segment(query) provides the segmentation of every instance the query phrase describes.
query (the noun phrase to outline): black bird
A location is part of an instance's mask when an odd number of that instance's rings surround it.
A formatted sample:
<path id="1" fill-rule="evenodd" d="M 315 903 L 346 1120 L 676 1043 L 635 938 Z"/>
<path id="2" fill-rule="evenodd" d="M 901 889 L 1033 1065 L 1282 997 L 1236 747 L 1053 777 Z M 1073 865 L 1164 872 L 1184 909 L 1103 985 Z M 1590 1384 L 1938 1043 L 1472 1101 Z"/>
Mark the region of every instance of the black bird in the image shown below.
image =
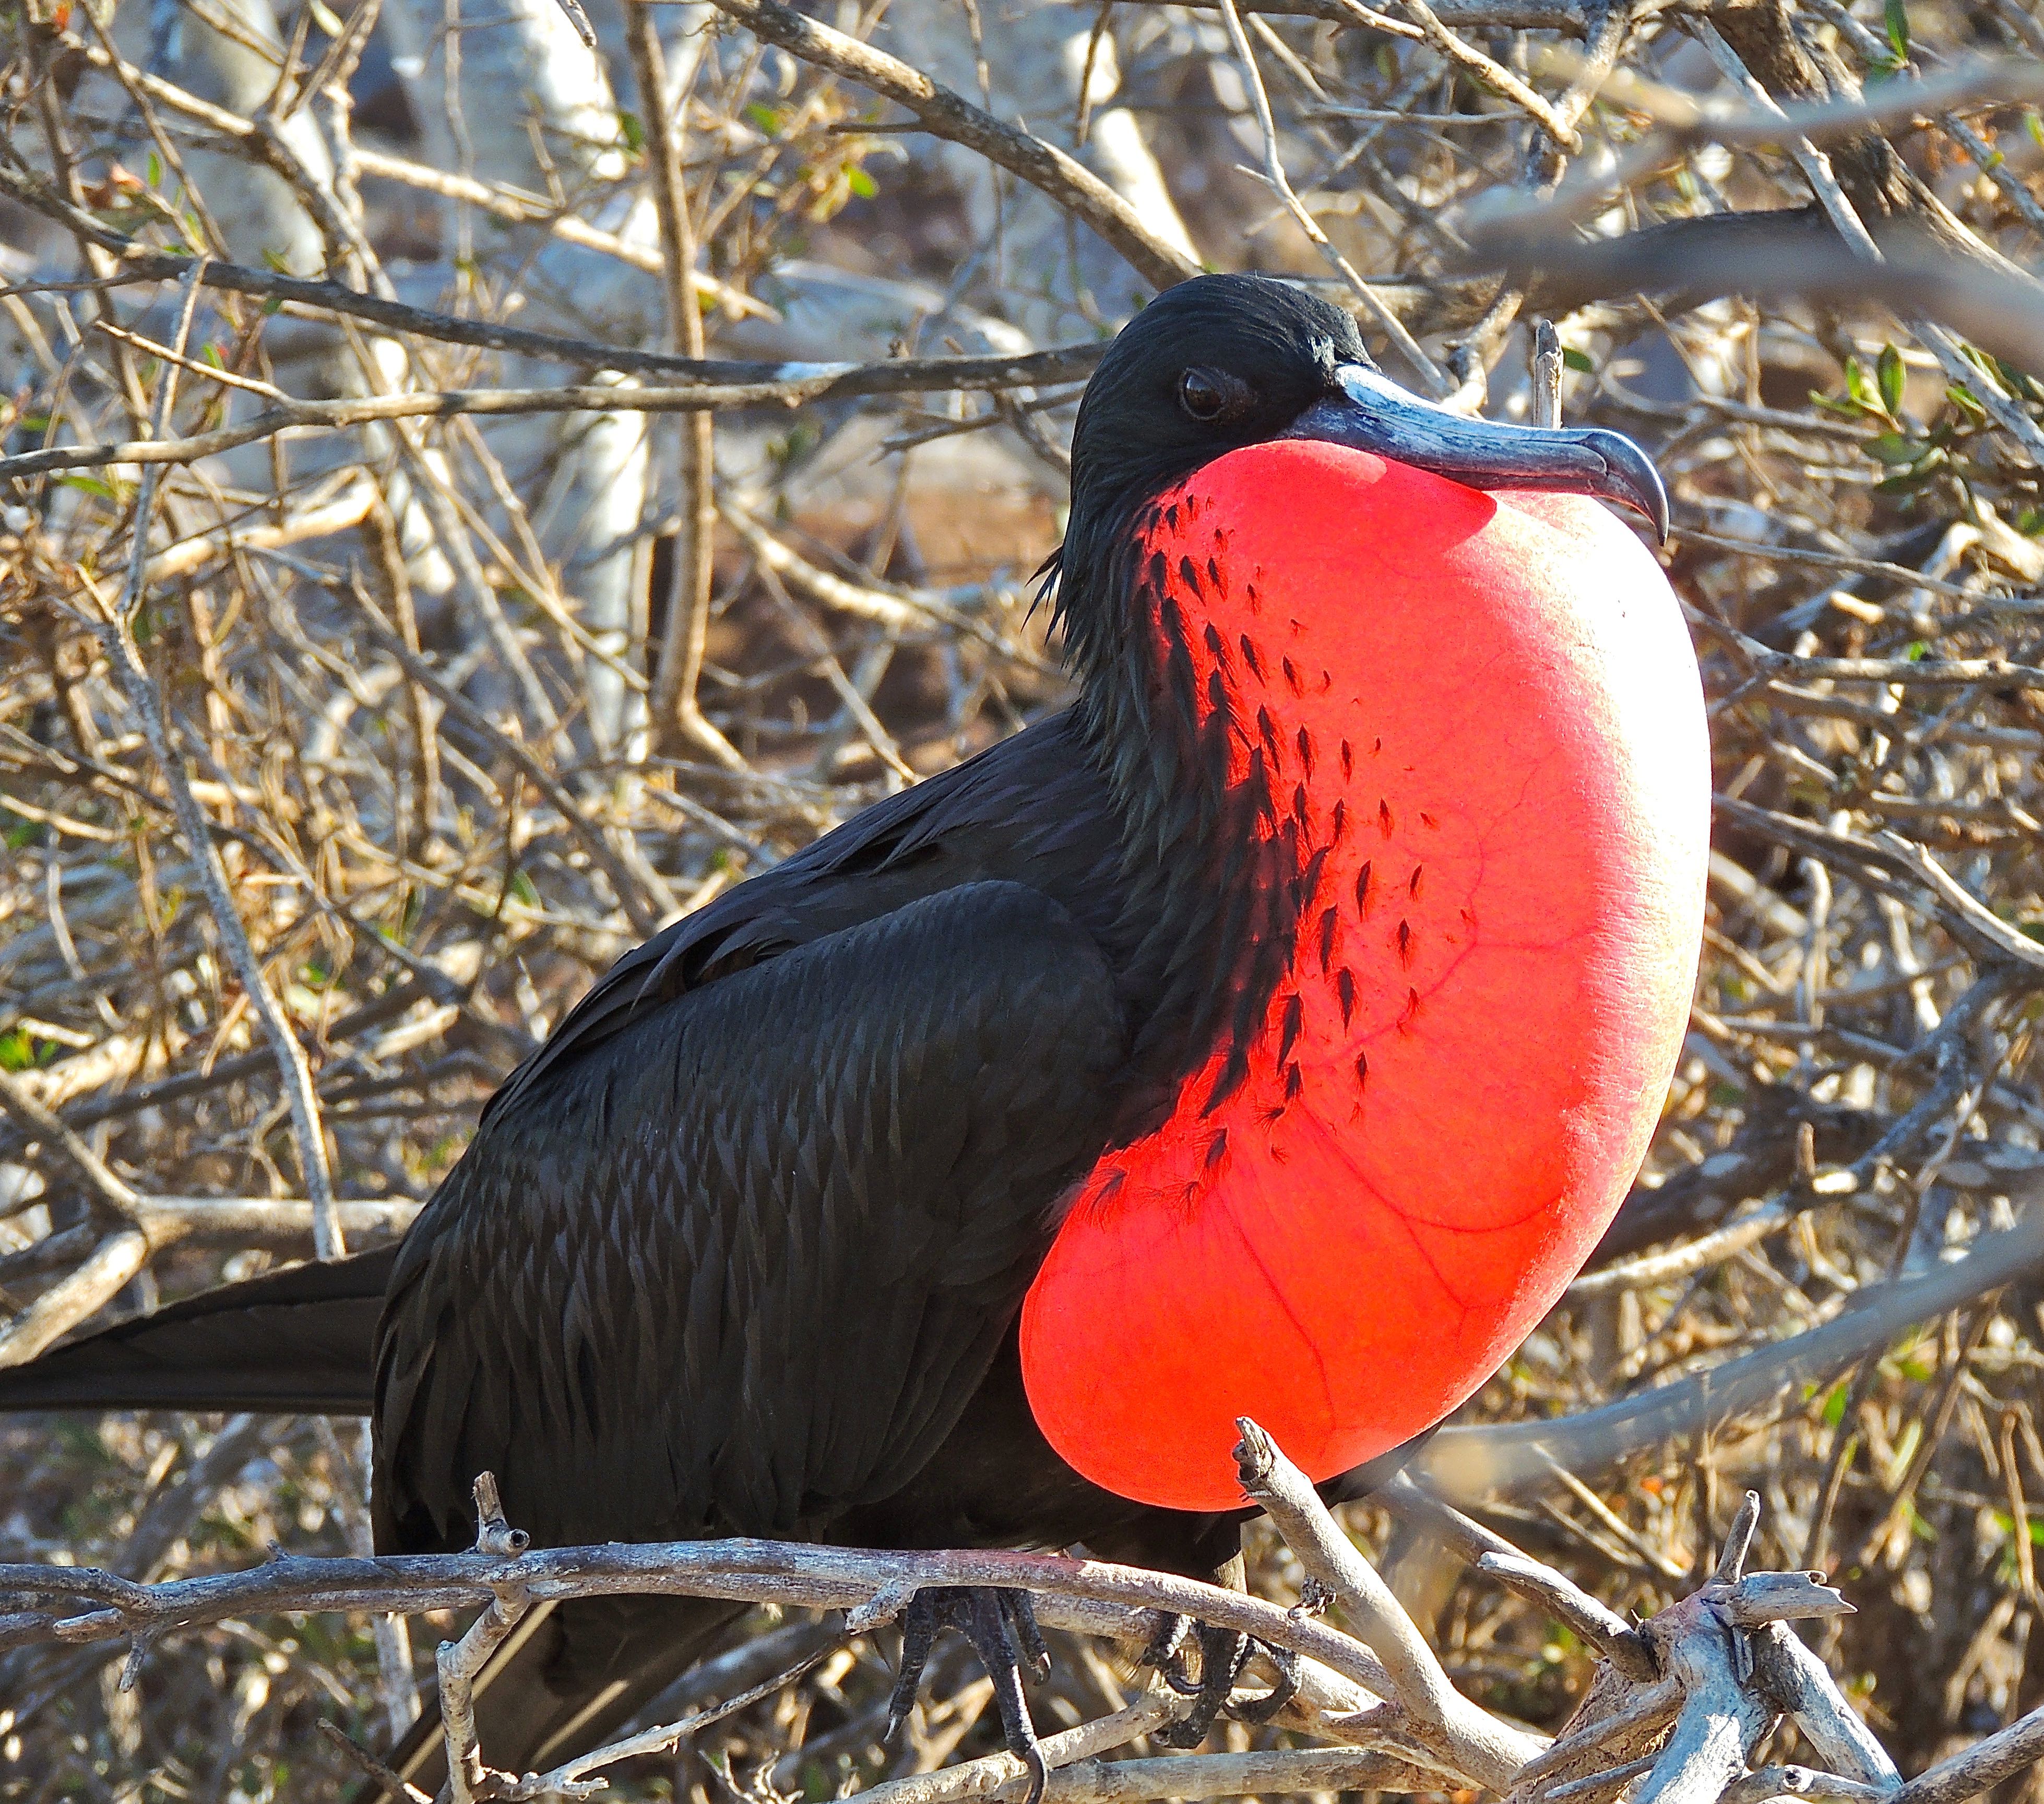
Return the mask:
<path id="1" fill-rule="evenodd" d="M 1174 1183 L 1187 1136 L 1201 1174 L 1173 1205 L 1197 1220 L 1338 1060 L 1343 1083 L 1362 1083 L 1363 1016 L 1394 987 L 1370 1106 L 1393 1109 L 1400 1048 L 1424 1043 L 1402 1001 L 1430 929 L 1418 864 L 1377 870 L 1408 891 L 1392 937 L 1346 964 L 1335 933 L 1392 935 L 1354 846 L 1455 826 L 1347 787 L 1370 751 L 1360 714 L 1353 747 L 1269 609 L 1350 621 L 1358 648 L 1373 636 L 1372 594 L 1227 561 L 1227 536 L 1242 522 L 1186 487 L 1197 471 L 1268 478 L 1260 506 L 1284 510 L 1285 483 L 1398 483 L 1414 559 L 1447 558 L 1489 521 L 1520 529 L 1469 487 L 1570 490 L 1624 502 L 1665 525 L 1665 502 L 1643 457 L 1600 431 L 1531 431 L 1453 417 L 1409 398 L 1374 372 L 1350 318 L 1276 281 L 1212 276 L 1170 290 L 1124 330 L 1078 413 L 1069 532 L 1054 573 L 1078 702 L 954 770 L 878 804 L 617 962 L 486 1107 L 473 1141 L 399 1246 L 222 1289 L 60 1350 L 0 1379 L 0 1407 L 81 1405 L 373 1413 L 378 1546 L 408 1552 L 472 1544 L 471 1485 L 496 1473 L 508 1519 L 541 1545 L 745 1534 L 906 1548 L 1080 1544 L 1099 1556 L 1238 1583 L 1243 1514 L 1210 1423 L 1198 1426 L 1218 1491 L 1046 1437 L 1045 1389 L 1058 1381 L 1056 1317 L 1033 1313 L 1026 1371 L 1021 1318 L 1062 1232 Z M 570 1602 L 528 1620 L 478 1698 L 482 1751 L 493 1765 L 542 1768 L 595 1741 L 662 1689 L 728 1624 L 723 1602 L 621 1598 Z M 1512 1267 L 1510 1302 L 1462 1301 L 1454 1321 L 1425 1319 L 1444 1306 L 1365 1283 L 1357 1317 L 1458 1346 L 1452 1394 L 1415 1378 L 1410 1402 L 1381 1406 L 1359 1369 L 1367 1348 L 1336 1349 L 1316 1381 L 1364 1401 L 1309 1448 L 1315 1478 L 1358 1487 L 1485 1375 L 1581 1258 L 1601 1223 L 1499 1256 Z M 1229 1408 L 1281 1418 L 1297 1371 L 1241 1372 L 1222 1350 L 1229 1298 L 1185 1314 L 1174 1349 Z M 955 1620 L 1000 1679 L 1011 1741 L 1031 1745 L 1011 1634 L 981 1598 L 931 1599 L 910 1627 L 919 1645 L 936 1619 Z M 1174 1433 L 1175 1407 L 1140 1351 L 1084 1381 Z M 1620 1134 L 1610 1175 L 1550 1201 L 1592 1215 L 1614 1208 L 1639 1148 Z M 1635 1093 L 1666 1081 L 1668 1002 L 1647 1012 Z M 1205 1685 L 1195 1733 L 1208 1722 L 1235 1664 L 1226 1637 L 1202 1641 Z M 1609 1037 L 1602 994 L 1570 966 L 1570 1006 Z M 1333 1144 L 1356 1143 L 1370 1124 L 1356 1103 L 1327 1114 Z M 436 1747 L 408 1752 L 408 1771 L 434 1784 Z"/>

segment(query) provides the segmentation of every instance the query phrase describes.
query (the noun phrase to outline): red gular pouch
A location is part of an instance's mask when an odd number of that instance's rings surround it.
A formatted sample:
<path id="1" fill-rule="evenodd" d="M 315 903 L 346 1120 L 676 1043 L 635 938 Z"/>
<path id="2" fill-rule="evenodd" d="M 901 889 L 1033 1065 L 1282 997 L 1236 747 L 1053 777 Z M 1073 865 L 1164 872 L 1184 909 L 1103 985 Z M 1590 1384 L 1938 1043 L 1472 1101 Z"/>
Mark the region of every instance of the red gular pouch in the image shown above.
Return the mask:
<path id="1" fill-rule="evenodd" d="M 1231 1453 L 1238 1416 L 1253 1416 L 1316 1482 L 1339 1475 L 1439 1421 L 1482 1385 L 1559 1297 L 1616 1213 L 1649 1145 L 1687 1024 L 1700 937 L 1709 825 L 1708 741 L 1697 667 L 1676 601 L 1653 556 L 1602 504 L 1577 496 L 1478 491 L 1366 452 L 1310 440 L 1278 440 L 1231 452 L 1197 471 L 1137 520 L 1166 592 L 1139 591 L 1131 628 L 1190 649 L 1198 710 L 1225 712 L 1229 783 L 1268 787 L 1254 831 L 1278 845 L 1248 868 L 1281 869 L 1290 958 L 1247 1049 L 1247 1075 L 1214 1099 L 1229 1048 L 1216 1047 L 1158 1129 L 1105 1156 L 1079 1187 L 1022 1314 L 1022 1364 L 1034 1416 L 1058 1453 L 1094 1483 L 1144 1503 L 1202 1512 L 1241 1506 Z"/>

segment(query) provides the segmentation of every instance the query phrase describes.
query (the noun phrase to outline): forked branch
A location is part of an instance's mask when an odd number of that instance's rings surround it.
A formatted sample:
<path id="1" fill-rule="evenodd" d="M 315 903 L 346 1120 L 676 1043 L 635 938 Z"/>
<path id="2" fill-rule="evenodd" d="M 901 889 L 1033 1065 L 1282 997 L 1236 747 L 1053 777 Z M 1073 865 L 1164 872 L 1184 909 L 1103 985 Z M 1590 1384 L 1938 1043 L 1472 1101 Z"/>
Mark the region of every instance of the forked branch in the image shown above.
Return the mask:
<path id="1" fill-rule="evenodd" d="M 1134 1645 L 1154 1639 L 1163 1611 L 1235 1629 L 1301 1657 L 1302 1697 L 1285 1721 L 1333 1746 L 1164 1760 L 1108 1758 L 1182 1714 L 1187 1701 L 1163 1690 L 1046 1741 L 1051 1800 L 1082 1804 L 1309 1790 L 1410 1789 L 1449 1780 L 1493 1790 L 1518 1804 L 1576 1804 L 1627 1795 L 1658 1804 L 1757 1804 L 1779 1794 L 1873 1804 L 1959 1804 L 2044 1755 L 2044 1712 L 2031 1717 L 1904 1785 L 1820 1661 L 1785 1626 L 1850 1612 L 1851 1605 L 1818 1573 L 1744 1571 L 1760 1502 L 1748 1493 L 1712 1576 L 1693 1593 L 1633 1628 L 1549 1568 L 1403 1479 L 1385 1502 L 1486 1577 L 1543 1602 L 1600 1650 L 1596 1677 L 1562 1737 L 1549 1743 L 1485 1710 L 1458 1690 L 1407 1612 L 1301 1471 L 1254 1423 L 1244 1418 L 1236 1460 L 1247 1498 L 1264 1507 L 1322 1595 L 1342 1605 L 1357 1639 L 1304 1613 L 1185 1579 L 1082 1560 L 986 1552 L 886 1554 L 752 1541 L 536 1551 L 503 1517 L 492 1475 L 477 1479 L 478 1539 L 471 1553 L 353 1560 L 279 1559 L 250 1572 L 150 1586 L 76 1567 L 0 1567 L 0 1592 L 18 1603 L 0 1622 L 0 1646 L 133 1640 L 123 1686 L 132 1685 L 141 1654 L 168 1634 L 253 1613 L 324 1610 L 421 1611 L 482 1600 L 486 1606 L 464 1637 L 440 1647 L 440 1708 L 456 1804 L 589 1795 L 618 1762 L 673 1748 L 801 1679 L 832 1643 L 712 1706 L 626 1736 L 539 1775 L 495 1771 L 478 1740 L 470 1686 L 489 1656 L 536 1602 L 624 1592 L 660 1592 L 842 1610 L 846 1637 L 870 1632 L 928 1585 L 998 1584 L 1028 1590 L 1044 1623 Z M 953 1804 L 1019 1794 L 1030 1775 L 1003 1753 L 871 1787 L 874 1804 Z M 1748 1766 L 1762 1739 L 1790 1718 L 1827 1767 Z M 359 1767 L 387 1786 L 387 1768 L 354 1748 Z"/>

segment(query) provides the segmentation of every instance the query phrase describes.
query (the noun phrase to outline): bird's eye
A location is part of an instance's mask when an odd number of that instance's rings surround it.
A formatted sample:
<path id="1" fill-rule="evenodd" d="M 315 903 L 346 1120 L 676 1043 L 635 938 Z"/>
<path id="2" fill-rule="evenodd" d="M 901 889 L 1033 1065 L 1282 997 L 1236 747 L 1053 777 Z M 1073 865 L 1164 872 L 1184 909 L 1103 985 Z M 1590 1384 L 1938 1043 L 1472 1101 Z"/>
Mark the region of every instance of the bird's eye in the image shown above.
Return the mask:
<path id="1" fill-rule="evenodd" d="M 1178 383 L 1178 398 L 1180 406 L 1190 418 L 1203 424 L 1216 423 L 1245 411 L 1251 398 L 1247 384 L 1224 371 L 1195 367 L 1183 371 Z"/>

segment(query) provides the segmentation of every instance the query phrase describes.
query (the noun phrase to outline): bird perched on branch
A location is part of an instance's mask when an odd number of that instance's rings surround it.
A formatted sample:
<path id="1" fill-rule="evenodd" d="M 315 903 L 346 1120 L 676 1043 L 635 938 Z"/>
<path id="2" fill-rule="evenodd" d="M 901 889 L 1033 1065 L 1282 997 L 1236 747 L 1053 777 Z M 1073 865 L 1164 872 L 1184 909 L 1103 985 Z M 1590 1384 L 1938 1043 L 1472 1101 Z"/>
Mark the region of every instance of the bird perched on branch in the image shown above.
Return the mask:
<path id="1" fill-rule="evenodd" d="M 542 1545 L 747 1534 L 878 1546 L 1067 1547 L 1224 1580 L 1240 1568 L 1235 1418 L 1253 1415 L 1316 1480 L 1351 1486 L 1473 1393 L 1556 1298 L 1619 1203 L 1646 1146 L 1685 1024 L 1700 927 L 1708 784 L 1699 680 L 1677 610 L 1654 560 L 1596 496 L 1666 525 L 1653 469 L 1623 437 L 1462 419 L 1414 399 L 1374 368 L 1347 315 L 1275 280 L 1210 275 L 1166 291 L 1122 331 L 1085 394 L 1073 440 L 1070 523 L 1054 581 L 1078 701 L 959 767 L 892 798 L 626 954 L 489 1102 L 471 1144 L 398 1248 L 211 1292 L 0 1377 L 0 1404 L 372 1411 L 378 1544 L 410 1552 L 469 1546 L 472 1479 L 496 1472 L 507 1517 Z M 478 1689 L 482 1752 L 494 1765 L 543 1767 L 593 1742 L 663 1687 L 732 1617 L 724 1602 L 617 1597 L 535 1611 Z M 897 1714 L 939 1623 L 963 1627 L 992 1671 L 1010 1744 L 1037 1757 L 1018 1669 L 1031 1626 L 986 1596 L 924 1594 L 911 1609 Z M 1239 1664 L 1233 1637 L 1202 1632 L 1191 1736 L 1204 1733 Z M 422 1740 L 408 1771 L 433 1783 L 438 1750 Z"/>

